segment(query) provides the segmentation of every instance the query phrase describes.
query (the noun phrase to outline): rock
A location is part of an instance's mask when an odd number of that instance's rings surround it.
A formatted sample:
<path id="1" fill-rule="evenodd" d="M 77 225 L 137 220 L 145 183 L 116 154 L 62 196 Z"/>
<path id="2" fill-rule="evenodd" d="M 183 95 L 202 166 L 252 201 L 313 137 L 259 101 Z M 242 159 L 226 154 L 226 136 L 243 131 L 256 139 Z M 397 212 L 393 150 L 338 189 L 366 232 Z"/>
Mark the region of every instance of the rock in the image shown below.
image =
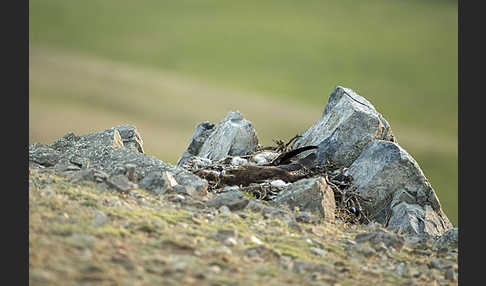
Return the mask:
<path id="1" fill-rule="evenodd" d="M 302 179 L 289 185 L 286 190 L 280 191 L 271 203 L 277 206 L 285 204 L 292 210 L 297 206 L 301 211 L 318 212 L 325 220 L 332 221 L 335 219 L 335 204 L 334 193 L 330 186 L 328 186 L 324 178 L 320 177 L 314 178 Z"/>
<path id="2" fill-rule="evenodd" d="M 376 251 L 372 248 L 361 244 L 357 244 L 348 248 L 347 249 L 347 250 L 356 252 L 368 258 L 376 255 Z"/>
<path id="3" fill-rule="evenodd" d="M 39 164 L 46 167 L 50 167 L 55 165 L 60 159 L 61 155 L 60 152 L 44 144 L 34 143 L 29 146 L 29 161 L 31 161 Z"/>
<path id="4" fill-rule="evenodd" d="M 392 212 L 387 228 L 393 231 L 398 231 L 400 228 L 405 233 L 422 236 L 434 237 L 439 236 L 445 232 L 448 228 L 453 226 L 448 220 L 444 221 L 443 218 L 447 218 L 445 214 L 440 210 L 439 214 L 432 210 L 431 206 L 427 205 L 423 207 L 417 204 L 409 204 L 402 202 L 392 208 Z"/>
<path id="5" fill-rule="evenodd" d="M 309 223 L 317 223 L 318 219 L 312 214 L 311 213 L 302 211 L 295 215 L 295 220 L 298 222 L 311 224 Z"/>
<path id="6" fill-rule="evenodd" d="M 91 226 L 98 227 L 102 226 L 108 222 L 108 219 L 104 212 L 97 210 L 95 212 L 95 218 L 94 218 L 91 223 L 93 225 Z"/>
<path id="7" fill-rule="evenodd" d="M 251 236 L 250 239 L 250 241 L 258 245 L 262 245 L 263 243 L 261 240 L 254 236 Z"/>
<path id="8" fill-rule="evenodd" d="M 446 248 L 457 248 L 458 246 L 458 228 L 454 227 L 445 232 L 444 234 L 436 239 L 434 244 L 437 249 Z"/>
<path id="9" fill-rule="evenodd" d="M 248 163 L 248 161 L 247 160 L 237 156 L 235 157 L 233 157 L 231 161 L 231 165 L 238 166 L 243 165 L 247 165 Z"/>
<path id="10" fill-rule="evenodd" d="M 368 143 L 376 139 L 395 141 L 390 126 L 380 113 L 379 114 L 371 103 L 350 89 L 338 86 L 332 92 L 326 105 L 321 118 L 317 121 L 308 129 L 300 134 L 302 137 L 296 139 L 293 144 L 293 149 L 311 145 L 318 146 L 317 151 L 308 151 L 303 153 L 298 157 L 302 158 L 313 152 L 316 152 L 318 161 L 323 165 L 326 161 L 326 152 L 332 161 L 338 165 L 347 167 L 351 165 Z"/>
<path id="11" fill-rule="evenodd" d="M 214 198 L 211 199 L 207 201 L 207 206 L 210 207 L 215 208 L 219 208 L 224 205 L 225 205 L 232 211 L 240 210 L 245 208 L 249 202 L 249 200 L 245 197 L 243 193 L 239 191 L 231 191 L 225 193 L 219 194 Z"/>
<path id="12" fill-rule="evenodd" d="M 324 264 L 319 264 L 313 263 L 306 261 L 296 259 L 292 262 L 291 266 L 291 270 L 296 273 L 312 273 L 316 272 L 334 277 L 338 277 L 339 276 L 337 272 L 332 268 L 331 267 Z"/>
<path id="13" fill-rule="evenodd" d="M 262 246 L 258 246 L 247 248 L 244 252 L 245 256 L 252 258 L 254 257 L 258 257 L 268 262 L 269 261 L 279 261 L 282 256 L 280 252 L 271 248 L 261 245 Z"/>
<path id="14" fill-rule="evenodd" d="M 431 259 L 430 264 L 432 267 L 437 269 L 440 270 L 444 267 L 443 266 L 440 260 L 436 258 L 432 258 L 434 259 Z"/>
<path id="15" fill-rule="evenodd" d="M 237 243 L 236 239 L 238 235 L 238 233 L 236 230 L 232 229 L 219 229 L 216 234 L 216 239 L 221 242 L 227 245 L 236 245 Z"/>
<path id="16" fill-rule="evenodd" d="M 142 139 L 135 127 L 128 125 L 121 125 L 99 132 L 89 134 L 82 136 L 76 136 L 71 132 L 54 142 L 50 147 L 43 145 L 43 148 L 39 148 L 37 143 L 29 146 L 29 161 L 39 161 L 51 165 L 55 163 L 54 168 L 61 170 L 72 164 L 80 166 L 83 169 L 92 168 L 103 172 L 112 175 L 124 174 L 128 171 L 135 165 L 135 169 L 131 176 L 133 181 L 139 181 L 152 172 L 156 171 L 161 172 L 168 171 L 175 179 L 180 184 L 186 187 L 192 187 L 198 193 L 205 194 L 208 186 L 207 181 L 200 178 L 182 168 L 177 167 L 159 160 L 152 156 L 143 153 Z M 41 155 L 45 153 L 48 155 Z"/>
<path id="17" fill-rule="evenodd" d="M 386 225 L 389 230 L 397 231 L 399 227 L 404 231 L 411 234 L 440 235 L 453 226 L 441 208 L 436 194 L 417 163 L 405 150 L 396 143 L 382 140 L 375 140 L 367 146 L 353 163 L 345 172 L 345 176 L 351 176 L 359 194 L 370 201 L 362 205 L 370 214 L 370 219 Z M 392 215 L 387 222 L 387 214 Z"/>
<path id="18" fill-rule="evenodd" d="M 406 263 L 400 262 L 402 263 L 398 264 L 395 270 L 398 275 L 405 277 L 410 277 L 410 272 L 408 268 L 405 264 Z"/>
<path id="19" fill-rule="evenodd" d="M 399 250 L 403 247 L 405 243 L 405 239 L 403 237 L 385 230 L 386 231 L 382 231 L 366 232 L 360 233 L 355 236 L 355 242 L 358 243 L 370 242 L 373 246 L 381 242 L 382 242 L 388 247 L 395 248 L 393 249 Z"/>
<path id="20" fill-rule="evenodd" d="M 151 192 L 155 193 L 164 194 L 167 190 L 169 187 L 170 183 L 166 181 L 167 177 L 162 174 L 164 173 L 157 171 L 155 171 L 148 174 L 138 183 L 139 187 L 143 188 Z"/>
<path id="21" fill-rule="evenodd" d="M 195 129 L 192 135 L 188 146 L 179 159 L 176 166 L 181 166 L 192 156 L 197 156 L 199 153 L 202 146 L 209 136 L 209 135 L 213 133 L 215 125 L 209 122 L 203 122 L 196 125 Z"/>
<path id="22" fill-rule="evenodd" d="M 214 160 L 220 160 L 227 156 L 239 156 L 248 154 L 250 152 L 255 151 L 258 144 L 258 141 L 256 133 L 251 122 L 243 118 L 242 114 L 238 111 L 234 111 L 228 113 L 223 120 L 214 127 L 214 131 L 210 134 L 201 147 L 198 153 L 193 155 Z"/>
<path id="23" fill-rule="evenodd" d="M 247 205 L 245 208 L 251 210 L 251 211 L 261 213 L 264 218 L 267 219 L 272 219 L 274 218 L 282 220 L 284 222 L 288 223 L 296 220 L 293 218 L 291 213 L 283 209 L 270 206 L 264 204 L 260 202 L 255 200 L 251 200 Z"/>
<path id="24" fill-rule="evenodd" d="M 219 213 L 226 214 L 230 214 L 231 212 L 231 210 L 225 205 L 221 206 L 218 210 L 221 212 Z"/>
<path id="25" fill-rule="evenodd" d="M 309 250 L 311 253 L 321 256 L 325 256 L 326 254 L 327 253 L 323 250 L 319 248 L 314 247 L 310 247 Z"/>
<path id="26" fill-rule="evenodd" d="M 123 192 L 127 192 L 132 189 L 136 188 L 136 184 L 132 183 L 126 176 L 122 175 L 116 175 L 109 177 L 106 181 L 107 185 L 119 191 Z"/>

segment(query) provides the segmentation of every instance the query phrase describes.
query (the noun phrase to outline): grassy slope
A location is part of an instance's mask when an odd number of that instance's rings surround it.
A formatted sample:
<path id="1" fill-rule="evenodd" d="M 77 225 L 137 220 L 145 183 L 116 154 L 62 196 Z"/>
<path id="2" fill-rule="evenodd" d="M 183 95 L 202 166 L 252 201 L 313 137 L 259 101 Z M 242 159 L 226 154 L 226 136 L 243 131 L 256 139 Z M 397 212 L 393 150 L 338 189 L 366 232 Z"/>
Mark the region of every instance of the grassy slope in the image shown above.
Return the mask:
<path id="1" fill-rule="evenodd" d="M 71 130 L 82 134 L 128 121 L 141 129 L 148 151 L 166 161 L 174 162 L 185 146 L 195 124 L 203 120 L 219 121 L 229 109 L 240 109 L 254 124 L 263 143 L 270 143 L 272 139 L 286 139 L 305 129 L 320 116 L 328 95 L 334 86 L 339 84 L 354 89 L 370 100 L 391 124 L 400 142 L 416 159 L 436 190 L 448 216 L 457 225 L 457 4 L 452 1 L 307 1 L 303 3 L 289 1 L 261 2 L 169 1 L 87 1 L 31 0 L 29 5 L 31 53 L 30 64 L 30 141 L 49 143 Z"/>
<path id="2" fill-rule="evenodd" d="M 457 272 L 457 251 L 444 256 L 432 250 L 429 242 L 420 253 L 406 246 L 399 251 L 389 249 L 386 253 L 375 253 L 369 257 L 358 251 L 346 251 L 343 239 L 353 240 L 356 234 L 365 231 L 362 227 L 327 222 L 317 225 L 300 223 L 301 233 L 277 219 L 264 219 L 262 215 L 248 210 L 242 211 L 246 218 L 242 218 L 237 213 L 221 214 L 196 205 L 172 203 L 168 200 L 141 190 L 136 190 L 145 201 L 111 190 L 103 189 L 92 182 L 82 181 L 73 184 L 66 178 L 29 169 L 29 285 L 263 285 L 335 285 L 399 285 L 407 285 L 412 280 L 419 285 L 437 285 L 436 278 L 444 281 L 441 285 L 457 285 L 457 279 L 454 283 L 445 281 L 443 272 L 430 267 L 431 258 L 439 258 L 453 264 Z M 293 267 L 271 253 L 250 257 L 247 250 L 258 245 L 251 240 L 252 235 L 259 238 L 267 249 L 275 251 L 288 258 L 324 265 L 326 270 L 322 273 L 297 273 L 286 267 Z M 217 230 L 237 230 L 236 245 L 224 247 L 215 237 Z M 105 224 L 97 226 L 92 225 L 96 211 L 102 211 L 107 217 Z M 402 277 L 395 270 L 398 264 L 402 262 L 415 271 Z M 311 252 L 310 247 L 321 248 L 325 253 L 324 257 Z"/>

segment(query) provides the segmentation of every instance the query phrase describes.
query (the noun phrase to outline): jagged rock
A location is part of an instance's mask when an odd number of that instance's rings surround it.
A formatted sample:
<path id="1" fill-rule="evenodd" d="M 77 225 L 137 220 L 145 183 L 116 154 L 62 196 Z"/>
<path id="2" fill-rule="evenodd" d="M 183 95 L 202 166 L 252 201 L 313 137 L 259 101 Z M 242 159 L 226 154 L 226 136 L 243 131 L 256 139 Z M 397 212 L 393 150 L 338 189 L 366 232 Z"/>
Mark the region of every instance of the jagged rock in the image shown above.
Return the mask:
<path id="1" fill-rule="evenodd" d="M 362 205 L 370 214 L 370 219 L 386 225 L 388 229 L 396 230 L 400 228 L 404 231 L 415 234 L 424 234 L 433 236 L 440 235 L 453 226 L 441 208 L 436 194 L 417 163 L 407 152 L 396 143 L 383 140 L 373 140 L 345 172 L 346 176 L 351 176 L 359 194 L 370 201 Z"/>
<path id="2" fill-rule="evenodd" d="M 243 118 L 242 114 L 238 111 L 234 111 L 228 113 L 222 121 L 217 124 L 202 145 L 198 153 L 193 155 L 214 160 L 220 160 L 227 156 L 240 156 L 256 150 L 258 143 L 256 132 L 251 122 Z"/>
<path id="3" fill-rule="evenodd" d="M 216 197 L 211 199 L 207 201 L 207 206 L 218 209 L 219 208 L 224 205 L 228 206 L 228 208 L 232 211 L 240 210 L 245 208 L 249 202 L 249 200 L 245 197 L 243 193 L 239 191 L 230 191 L 232 192 L 228 192 L 217 195 Z"/>
<path id="4" fill-rule="evenodd" d="M 279 192 L 272 203 L 278 205 L 287 204 L 292 211 L 296 206 L 301 211 L 318 212 L 325 219 L 331 221 L 335 219 L 335 210 L 336 206 L 335 204 L 334 193 L 330 186 L 328 186 L 324 178 L 320 177 L 314 178 L 302 179 L 289 185 L 286 190 Z"/>
<path id="5" fill-rule="evenodd" d="M 199 153 L 202 146 L 209 136 L 214 130 L 215 125 L 207 121 L 197 124 L 194 131 L 192 135 L 188 146 L 179 159 L 176 166 L 182 166 L 190 157 L 195 156 Z"/>
<path id="6" fill-rule="evenodd" d="M 376 139 L 382 139 L 391 141 L 395 141 L 390 126 L 380 113 L 379 114 L 371 103 L 350 89 L 338 86 L 332 92 L 326 105 L 321 118 L 317 121 L 308 129 L 300 134 L 302 137 L 296 139 L 293 144 L 293 149 L 305 146 L 314 145 L 318 146 L 317 151 L 307 151 L 298 156 L 302 158 L 313 152 L 316 152 L 318 161 L 323 165 L 326 161 L 326 152 L 330 159 L 338 165 L 347 167 L 351 165 L 368 143 Z"/>
<path id="7" fill-rule="evenodd" d="M 38 144 L 32 144 L 29 148 L 29 160 L 35 162 L 47 162 L 48 165 L 55 163 L 54 168 L 61 170 L 65 170 L 73 164 L 83 169 L 91 168 L 111 175 L 119 175 L 129 173 L 133 181 L 139 182 L 152 172 L 168 172 L 174 177 L 177 182 L 195 193 L 201 194 L 205 194 L 207 189 L 208 184 L 206 180 L 200 178 L 182 168 L 177 167 L 159 160 L 152 156 L 143 153 L 142 139 L 135 127 L 128 125 L 121 125 L 99 132 L 87 134 L 83 136 L 77 136 L 70 132 L 61 138 L 52 143 L 51 146 L 43 145 L 40 149 Z M 86 175 L 91 178 L 92 173 Z"/>
<path id="8" fill-rule="evenodd" d="M 36 143 L 29 145 L 29 161 L 31 161 L 44 166 L 47 167 L 54 166 L 60 159 L 61 155 L 58 151 L 51 148 L 47 145 L 43 144 Z"/>
<path id="9" fill-rule="evenodd" d="M 459 228 L 455 227 L 450 229 L 443 234 L 435 240 L 435 247 L 439 249 L 442 248 L 446 248 L 453 247 L 457 248 L 458 246 L 458 229 Z"/>

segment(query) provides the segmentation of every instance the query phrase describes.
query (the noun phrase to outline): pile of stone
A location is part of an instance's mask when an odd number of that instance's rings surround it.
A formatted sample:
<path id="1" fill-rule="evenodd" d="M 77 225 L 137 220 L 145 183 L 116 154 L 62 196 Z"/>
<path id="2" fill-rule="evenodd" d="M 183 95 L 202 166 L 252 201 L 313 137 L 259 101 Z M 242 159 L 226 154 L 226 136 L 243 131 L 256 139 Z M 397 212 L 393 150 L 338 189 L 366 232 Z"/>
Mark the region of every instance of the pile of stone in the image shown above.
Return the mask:
<path id="1" fill-rule="evenodd" d="M 379 223 L 391 231 L 436 238 L 453 227 L 441 207 L 435 192 L 415 160 L 397 142 L 388 123 L 369 101 L 349 89 L 338 86 L 332 92 L 321 116 L 309 129 L 304 131 L 286 148 L 264 148 L 258 144 L 257 134 L 251 122 L 244 118 L 239 111 L 229 112 L 220 123 L 204 122 L 197 124 L 187 147 L 175 166 L 144 153 L 142 138 L 134 126 L 120 125 L 101 132 L 78 136 L 71 132 L 49 145 L 36 143 L 29 146 L 29 161 L 31 166 L 55 171 L 80 179 L 92 180 L 126 193 L 138 187 L 157 194 L 175 193 L 201 199 L 209 205 L 219 208 L 225 206 L 232 211 L 255 205 L 250 203 L 244 192 L 257 189 L 263 192 L 270 203 L 265 208 L 275 210 L 286 208 L 302 211 L 302 220 L 306 214 L 312 213 L 325 220 L 335 220 L 336 204 L 337 190 L 347 190 L 359 195 L 361 204 L 357 207 L 365 213 L 370 222 Z M 292 154 L 292 159 L 281 162 L 282 154 Z M 244 181 L 230 180 L 242 174 L 245 169 Z M 331 161 L 334 168 L 328 168 Z"/>

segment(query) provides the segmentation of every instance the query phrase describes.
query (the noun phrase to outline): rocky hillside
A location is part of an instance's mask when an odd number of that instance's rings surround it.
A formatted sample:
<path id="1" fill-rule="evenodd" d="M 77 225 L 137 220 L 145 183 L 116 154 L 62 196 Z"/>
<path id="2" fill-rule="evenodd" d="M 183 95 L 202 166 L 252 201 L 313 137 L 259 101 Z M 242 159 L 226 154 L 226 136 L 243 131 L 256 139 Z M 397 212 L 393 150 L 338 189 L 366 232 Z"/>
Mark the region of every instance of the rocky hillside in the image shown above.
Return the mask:
<path id="1" fill-rule="evenodd" d="M 322 116 L 309 128 L 287 142 L 278 139 L 273 146 L 261 146 L 252 124 L 237 111 L 230 112 L 220 123 L 198 123 L 186 149 L 175 167 L 145 153 L 141 136 L 133 125 L 121 125 L 99 132 L 78 136 L 71 132 L 49 145 L 36 143 L 29 146 L 29 279 L 32 285 L 78 285 L 82 284 L 111 285 L 258 285 L 262 284 L 355 285 L 454 285 L 458 283 L 457 254 L 458 230 L 448 220 L 433 189 L 412 157 L 399 144 L 388 123 L 369 101 L 349 89 L 337 87 L 331 94 Z"/>

